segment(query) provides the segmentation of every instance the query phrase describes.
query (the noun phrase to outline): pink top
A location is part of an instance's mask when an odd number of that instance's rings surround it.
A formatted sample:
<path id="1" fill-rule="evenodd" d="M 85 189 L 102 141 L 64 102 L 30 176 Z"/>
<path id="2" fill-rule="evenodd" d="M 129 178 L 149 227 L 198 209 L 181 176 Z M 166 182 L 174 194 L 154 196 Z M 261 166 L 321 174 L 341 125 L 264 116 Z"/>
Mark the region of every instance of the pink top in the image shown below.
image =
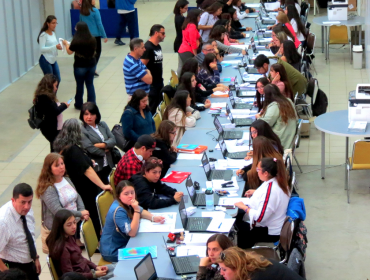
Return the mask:
<path id="1" fill-rule="evenodd" d="M 282 95 L 286 96 L 287 98 L 285 91 L 285 84 L 281 81 L 273 81 L 272 84 L 275 84 L 279 89 Z"/>
<path id="2" fill-rule="evenodd" d="M 199 44 L 199 38 L 201 37 L 197 28 L 195 24 L 191 23 L 189 23 L 185 29 L 186 30 L 182 30 L 183 37 L 182 42 L 178 51 L 178 53 L 190 52 L 193 53 L 193 50 L 198 48 Z"/>
<path id="3" fill-rule="evenodd" d="M 294 41 L 295 47 L 298 48 L 301 43 L 298 39 L 294 30 L 291 24 L 289 23 L 285 23 L 285 24 L 288 29 L 292 34 L 295 37 L 291 39 L 295 40 Z"/>
<path id="4" fill-rule="evenodd" d="M 225 35 L 224 38 L 224 44 L 228 46 L 230 46 L 230 42 L 228 36 Z"/>

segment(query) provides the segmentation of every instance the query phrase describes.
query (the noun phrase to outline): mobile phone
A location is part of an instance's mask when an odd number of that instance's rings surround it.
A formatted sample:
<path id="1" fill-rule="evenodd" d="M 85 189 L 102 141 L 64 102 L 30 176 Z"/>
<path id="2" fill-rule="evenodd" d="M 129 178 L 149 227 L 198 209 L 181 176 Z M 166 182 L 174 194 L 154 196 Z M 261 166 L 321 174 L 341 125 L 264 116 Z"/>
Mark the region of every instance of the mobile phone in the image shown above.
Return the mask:
<path id="1" fill-rule="evenodd" d="M 72 98 L 68 100 L 67 104 L 70 104 L 74 98 Z"/>

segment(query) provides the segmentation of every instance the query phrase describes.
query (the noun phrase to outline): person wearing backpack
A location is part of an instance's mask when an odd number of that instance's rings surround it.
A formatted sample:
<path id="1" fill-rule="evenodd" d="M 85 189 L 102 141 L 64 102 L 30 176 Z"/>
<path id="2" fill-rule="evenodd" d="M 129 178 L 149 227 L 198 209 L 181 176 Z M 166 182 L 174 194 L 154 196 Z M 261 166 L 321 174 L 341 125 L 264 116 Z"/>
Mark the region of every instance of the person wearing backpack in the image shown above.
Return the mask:
<path id="1" fill-rule="evenodd" d="M 53 147 L 53 143 L 55 139 L 62 127 L 63 123 L 63 118 L 61 113 L 70 106 L 65 102 L 59 103 L 57 99 L 56 94 L 58 87 L 58 78 L 52 74 L 46 74 L 41 80 L 38 85 L 34 94 L 34 103 L 37 115 L 42 121 L 40 127 L 41 132 L 44 136 L 50 143 L 50 152 L 54 151 Z"/>

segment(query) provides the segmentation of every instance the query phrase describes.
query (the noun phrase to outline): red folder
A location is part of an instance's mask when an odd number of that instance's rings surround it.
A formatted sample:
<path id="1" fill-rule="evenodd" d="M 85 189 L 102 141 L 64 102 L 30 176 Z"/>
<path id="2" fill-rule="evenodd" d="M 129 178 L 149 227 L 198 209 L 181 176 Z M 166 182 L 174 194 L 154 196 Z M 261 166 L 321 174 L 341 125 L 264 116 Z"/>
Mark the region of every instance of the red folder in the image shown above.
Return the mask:
<path id="1" fill-rule="evenodd" d="M 179 184 L 183 182 L 191 173 L 191 172 L 172 171 L 171 171 L 171 173 L 160 180 L 163 182 L 174 183 L 175 183 Z"/>

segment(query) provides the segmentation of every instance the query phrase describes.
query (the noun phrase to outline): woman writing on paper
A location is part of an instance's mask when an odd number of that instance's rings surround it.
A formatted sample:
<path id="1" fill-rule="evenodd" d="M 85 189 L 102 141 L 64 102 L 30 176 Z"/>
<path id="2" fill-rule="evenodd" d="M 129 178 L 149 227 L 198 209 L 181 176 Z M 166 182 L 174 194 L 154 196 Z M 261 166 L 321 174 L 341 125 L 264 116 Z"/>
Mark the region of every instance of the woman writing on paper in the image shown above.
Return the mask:
<path id="1" fill-rule="evenodd" d="M 280 232 L 286 217 L 286 213 L 290 197 L 290 191 L 288 186 L 286 169 L 283 161 L 280 156 L 279 158 L 264 158 L 259 161 L 256 170 L 259 178 L 263 183 L 252 195 L 247 206 L 242 202 L 234 203 L 238 208 L 245 212 L 244 219 L 236 219 L 235 223 L 239 230 L 238 234 L 243 238 L 238 238 L 238 247 L 243 249 L 250 248 L 257 242 L 277 242 L 280 238 Z"/>
<path id="2" fill-rule="evenodd" d="M 133 183 L 138 202 L 141 207 L 145 209 L 157 209 L 167 207 L 176 204 L 180 202 L 184 192 L 177 192 L 177 190 L 168 186 L 160 180 L 161 173 L 163 165 L 161 160 L 155 157 L 151 157 L 143 163 L 142 171 L 132 176 L 129 181 Z M 166 198 L 162 199 L 164 195 Z"/>
<path id="3" fill-rule="evenodd" d="M 222 234 L 214 234 L 207 240 L 206 247 L 206 257 L 202 258 L 200 262 L 199 269 L 197 273 L 196 280 L 224 280 L 223 276 L 220 273 L 220 269 L 217 261 L 219 257 L 221 252 L 233 246 L 234 246 L 232 242 L 226 235 Z"/>
<path id="4" fill-rule="evenodd" d="M 106 221 L 104 226 L 100 243 L 100 251 L 103 259 L 109 262 L 118 262 L 118 249 L 125 248 L 130 238 L 135 237 L 139 229 L 140 219 L 143 218 L 151 221 L 155 223 L 164 223 L 164 217 L 154 215 L 140 207 L 136 198 L 134 187 L 130 181 L 122 180 L 116 187 L 116 199 L 111 205 L 106 217 Z"/>

